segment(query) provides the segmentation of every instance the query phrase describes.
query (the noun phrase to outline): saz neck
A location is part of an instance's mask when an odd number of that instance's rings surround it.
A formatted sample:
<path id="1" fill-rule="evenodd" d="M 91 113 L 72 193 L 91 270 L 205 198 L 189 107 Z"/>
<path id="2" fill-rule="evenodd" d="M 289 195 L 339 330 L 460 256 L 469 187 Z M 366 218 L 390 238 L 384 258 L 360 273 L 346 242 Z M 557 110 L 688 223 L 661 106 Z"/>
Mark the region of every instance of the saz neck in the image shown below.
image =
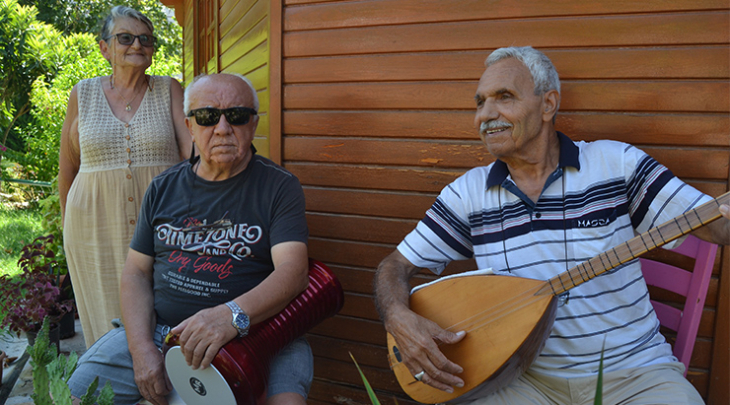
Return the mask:
<path id="1" fill-rule="evenodd" d="M 546 283 L 537 294 L 549 294 L 558 295 L 626 262 L 634 259 L 647 252 L 670 242 L 695 230 L 721 217 L 719 210 L 720 204 L 730 204 L 730 191 L 715 199 L 662 224 L 584 262 L 546 281 Z"/>

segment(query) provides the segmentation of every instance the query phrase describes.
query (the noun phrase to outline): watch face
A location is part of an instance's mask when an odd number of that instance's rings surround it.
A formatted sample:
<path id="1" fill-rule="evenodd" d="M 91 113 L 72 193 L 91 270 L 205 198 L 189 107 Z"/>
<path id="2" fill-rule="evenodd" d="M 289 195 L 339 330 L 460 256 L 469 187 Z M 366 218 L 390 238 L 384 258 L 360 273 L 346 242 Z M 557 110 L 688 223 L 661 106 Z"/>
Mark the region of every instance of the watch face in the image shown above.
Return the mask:
<path id="1" fill-rule="evenodd" d="M 250 323 L 248 316 L 242 313 L 238 313 L 240 314 L 236 314 L 234 321 L 235 325 L 239 331 L 239 333 L 248 330 Z"/>

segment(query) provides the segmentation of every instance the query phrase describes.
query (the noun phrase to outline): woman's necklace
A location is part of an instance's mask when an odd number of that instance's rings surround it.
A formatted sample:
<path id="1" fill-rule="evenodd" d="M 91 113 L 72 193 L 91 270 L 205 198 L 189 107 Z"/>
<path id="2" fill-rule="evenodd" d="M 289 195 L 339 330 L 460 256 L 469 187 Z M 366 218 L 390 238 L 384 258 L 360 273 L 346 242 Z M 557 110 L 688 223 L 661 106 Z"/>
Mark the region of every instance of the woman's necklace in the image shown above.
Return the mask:
<path id="1" fill-rule="evenodd" d="M 132 100 L 128 102 L 126 99 L 119 90 L 118 91 L 114 85 L 113 76 L 114 75 L 110 76 L 110 86 L 124 101 L 126 105 L 125 108 L 126 111 L 131 111 L 132 109 L 131 104 L 137 97 L 139 92 L 135 92 Z M 145 81 L 147 81 L 148 80 L 146 74 L 145 77 Z"/>

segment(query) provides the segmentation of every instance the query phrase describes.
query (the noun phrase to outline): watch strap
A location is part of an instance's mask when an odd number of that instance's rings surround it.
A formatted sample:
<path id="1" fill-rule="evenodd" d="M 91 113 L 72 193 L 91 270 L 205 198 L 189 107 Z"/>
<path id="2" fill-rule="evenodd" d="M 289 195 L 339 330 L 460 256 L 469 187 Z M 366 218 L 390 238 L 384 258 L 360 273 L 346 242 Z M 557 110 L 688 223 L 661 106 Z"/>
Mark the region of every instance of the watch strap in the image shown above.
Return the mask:
<path id="1" fill-rule="evenodd" d="M 237 303 L 234 302 L 236 301 L 227 301 L 226 304 L 232 312 L 234 316 L 238 313 L 242 313 L 244 312 Z"/>
<path id="2" fill-rule="evenodd" d="M 226 302 L 226 304 L 232 312 L 232 319 L 231 323 L 238 333 L 239 337 L 247 336 L 250 326 L 250 322 L 246 313 L 242 310 L 238 304 L 233 301 Z M 245 323 L 246 327 L 242 329 L 237 323 L 237 318 L 242 315 L 245 319 Z"/>

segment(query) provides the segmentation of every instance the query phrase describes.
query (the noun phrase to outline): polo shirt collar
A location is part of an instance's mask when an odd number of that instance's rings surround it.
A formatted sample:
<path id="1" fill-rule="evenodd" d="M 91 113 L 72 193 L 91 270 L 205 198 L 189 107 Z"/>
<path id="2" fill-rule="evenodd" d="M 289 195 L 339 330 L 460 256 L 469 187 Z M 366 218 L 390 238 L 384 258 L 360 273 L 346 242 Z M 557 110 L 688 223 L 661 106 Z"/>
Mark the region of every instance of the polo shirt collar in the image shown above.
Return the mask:
<path id="1" fill-rule="evenodd" d="M 558 131 L 557 134 L 559 140 L 560 148 L 559 167 L 562 168 L 570 166 L 580 170 L 579 153 L 579 149 L 572 140 L 562 133 Z M 487 180 L 487 188 L 490 188 L 496 185 L 501 185 L 503 181 L 509 176 L 509 170 L 505 162 L 497 159 L 490 170 Z"/>

